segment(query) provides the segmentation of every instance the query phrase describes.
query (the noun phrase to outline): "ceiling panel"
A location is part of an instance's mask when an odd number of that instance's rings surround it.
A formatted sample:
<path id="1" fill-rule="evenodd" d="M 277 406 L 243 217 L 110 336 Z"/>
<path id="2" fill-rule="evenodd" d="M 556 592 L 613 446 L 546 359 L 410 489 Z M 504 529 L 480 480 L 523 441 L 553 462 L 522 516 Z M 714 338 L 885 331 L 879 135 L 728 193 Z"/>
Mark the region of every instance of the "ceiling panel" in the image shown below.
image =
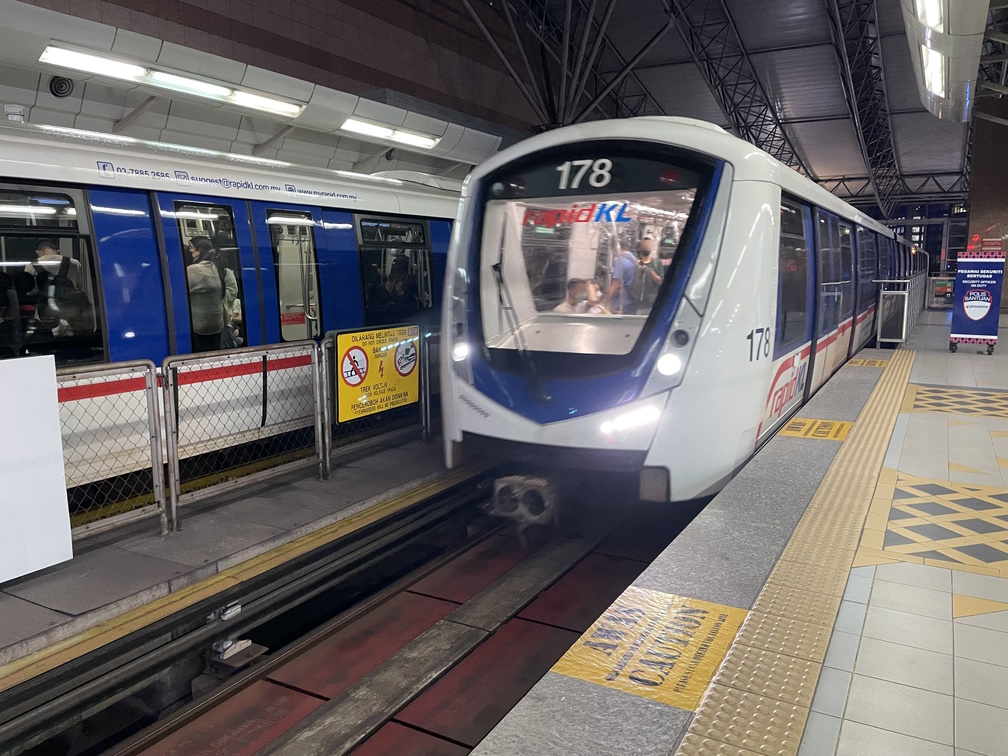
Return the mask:
<path id="1" fill-rule="evenodd" d="M 920 99 L 915 78 L 912 60 L 905 36 L 893 36 L 882 39 L 882 55 L 888 105 L 891 112 L 918 110 L 924 111 L 924 107 Z"/>
<path id="2" fill-rule="evenodd" d="M 847 117 L 848 111 L 839 76 L 839 70 L 833 45 L 825 45 L 770 53 L 755 54 L 750 56 L 765 90 L 782 118 L 787 120 L 828 117 Z"/>
<path id="3" fill-rule="evenodd" d="M 898 33 L 905 35 L 905 28 L 902 16 L 901 5 L 900 0 L 876 0 L 876 7 L 879 25 L 879 33 L 884 36 Z"/>
<path id="4" fill-rule="evenodd" d="M 830 42 L 831 38 L 824 2 L 811 0 L 726 0 L 729 11 L 743 44 L 750 53 L 760 50 L 782 47 Z"/>
<path id="5" fill-rule="evenodd" d="M 726 127 L 728 123 L 694 63 L 685 63 L 650 69 L 639 72 L 642 82 L 663 107 L 667 115 L 689 117 L 708 121 Z"/>
<path id="6" fill-rule="evenodd" d="M 819 178 L 851 176 L 866 176 L 867 172 L 851 120 L 827 121 L 799 123 L 788 126 L 789 132 L 793 135 L 796 147 L 805 158 L 813 173 Z"/>
<path id="7" fill-rule="evenodd" d="M 960 172 L 963 155 L 963 148 L 967 125 L 941 120 L 926 112 L 892 116 L 893 136 L 899 162 L 903 174 L 950 172 Z"/>

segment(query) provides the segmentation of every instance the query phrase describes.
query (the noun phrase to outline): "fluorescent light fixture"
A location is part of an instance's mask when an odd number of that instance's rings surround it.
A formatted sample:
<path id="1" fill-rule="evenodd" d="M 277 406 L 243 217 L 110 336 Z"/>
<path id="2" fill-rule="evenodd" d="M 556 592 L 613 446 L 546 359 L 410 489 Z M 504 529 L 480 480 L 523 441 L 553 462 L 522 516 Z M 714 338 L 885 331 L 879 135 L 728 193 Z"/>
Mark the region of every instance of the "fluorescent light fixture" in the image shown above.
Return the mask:
<path id="1" fill-rule="evenodd" d="M 362 135 L 396 142 L 410 146 L 426 149 L 431 149 L 439 143 L 440 138 L 372 123 L 354 118 L 349 118 L 341 125 L 341 130 Z"/>
<path id="2" fill-rule="evenodd" d="M 249 108 L 282 115 L 294 117 L 300 115 L 304 106 L 238 90 L 235 90 L 232 95 L 232 100 L 238 105 Z"/>
<path id="3" fill-rule="evenodd" d="M 660 416 L 661 412 L 659 408 L 653 405 L 647 405 L 618 416 L 612 420 L 606 420 L 599 426 L 602 434 L 609 435 L 615 431 L 623 431 L 655 422 Z"/>
<path id="4" fill-rule="evenodd" d="M 468 344 L 464 342 L 460 342 L 455 344 L 452 350 L 452 359 L 456 362 L 461 362 L 468 358 L 470 352 L 470 348 Z"/>
<path id="5" fill-rule="evenodd" d="M 312 219 L 299 216 L 291 216 L 275 215 L 267 218 L 267 224 L 286 225 L 295 225 L 310 226 L 314 224 Z"/>
<path id="6" fill-rule="evenodd" d="M 0 205 L 0 214 L 22 217 L 26 217 L 29 215 L 56 215 L 57 209 L 49 206 L 9 205 Z"/>
<path id="7" fill-rule="evenodd" d="M 72 216 L 76 216 L 77 214 L 76 208 L 70 207 L 62 209 L 63 214 Z"/>
<path id="8" fill-rule="evenodd" d="M 146 68 L 136 65 L 101 56 L 71 50 L 50 45 L 46 47 L 39 59 L 40 62 L 56 66 L 118 79 L 135 81 L 145 76 L 147 72 Z"/>
<path id="9" fill-rule="evenodd" d="M 659 358 L 657 362 L 658 371 L 663 375 L 668 376 L 672 376 L 678 373 L 682 367 L 682 359 L 677 355 L 673 353 L 666 353 Z"/>
<path id="10" fill-rule="evenodd" d="M 200 220 L 215 220 L 219 218 L 219 214 L 207 213 L 202 213 L 194 211 L 177 211 L 173 214 L 176 218 Z"/>
<path id="11" fill-rule="evenodd" d="M 303 105 L 236 89 L 226 86 L 118 60 L 100 55 L 49 45 L 39 58 L 40 62 L 96 75 L 134 82 L 162 89 L 185 93 L 247 108 L 293 118 L 299 116 L 304 109 Z"/>
<path id="12" fill-rule="evenodd" d="M 933 29 L 939 32 L 943 32 L 943 27 L 942 10 L 943 0 L 915 0 L 917 15 L 920 22 Z"/>
<path id="13" fill-rule="evenodd" d="M 945 97 L 944 66 L 944 56 L 939 52 L 930 48 L 925 45 L 921 45 L 922 64 L 924 81 L 926 87 L 930 92 L 939 97 Z"/>
<path id="14" fill-rule="evenodd" d="M 189 93 L 219 97 L 229 97 L 233 91 L 226 87 L 161 71 L 150 71 L 149 76 L 153 81 L 167 88 Z"/>

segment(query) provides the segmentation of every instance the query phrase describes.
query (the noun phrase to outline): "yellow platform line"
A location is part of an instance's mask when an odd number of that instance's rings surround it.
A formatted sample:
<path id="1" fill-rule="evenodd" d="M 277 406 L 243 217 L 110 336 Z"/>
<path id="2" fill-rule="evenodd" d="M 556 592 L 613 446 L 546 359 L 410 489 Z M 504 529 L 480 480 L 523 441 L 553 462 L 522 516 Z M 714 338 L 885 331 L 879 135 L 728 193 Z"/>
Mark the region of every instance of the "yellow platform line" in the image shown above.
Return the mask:
<path id="1" fill-rule="evenodd" d="M 418 487 L 389 498 L 348 517 L 227 569 L 181 590 L 173 592 L 86 629 L 70 637 L 10 662 L 0 668 L 0 691 L 9 689 L 129 634 L 286 563 L 297 557 L 345 536 L 480 474 L 494 466 L 489 462 L 478 462 L 459 469 Z"/>
<path id="2" fill-rule="evenodd" d="M 914 351 L 897 349 L 824 478 L 729 651 L 714 683 L 708 689 L 676 755 L 725 754 L 796 754 L 809 713 L 812 695 L 826 655 L 827 640 L 834 624 L 863 525 L 877 486 L 891 483 L 880 479 L 885 452 L 907 391 Z M 743 672 L 775 682 L 757 692 L 741 690 L 716 681 L 735 679 Z M 803 571 L 816 579 L 795 584 L 794 575 Z"/>

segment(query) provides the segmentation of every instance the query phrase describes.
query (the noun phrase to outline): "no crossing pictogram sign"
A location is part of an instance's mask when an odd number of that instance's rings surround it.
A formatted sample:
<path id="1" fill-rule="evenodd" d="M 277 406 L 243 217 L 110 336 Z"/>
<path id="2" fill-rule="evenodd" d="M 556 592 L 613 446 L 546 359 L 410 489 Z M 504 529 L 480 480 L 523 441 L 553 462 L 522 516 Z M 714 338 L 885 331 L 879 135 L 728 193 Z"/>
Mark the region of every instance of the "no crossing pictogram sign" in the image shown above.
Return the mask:
<path id="1" fill-rule="evenodd" d="M 358 386 L 363 382 L 367 374 L 368 368 L 368 358 L 364 350 L 359 347 L 352 347 L 345 352 L 341 361 L 341 373 L 343 381 L 350 386 Z"/>

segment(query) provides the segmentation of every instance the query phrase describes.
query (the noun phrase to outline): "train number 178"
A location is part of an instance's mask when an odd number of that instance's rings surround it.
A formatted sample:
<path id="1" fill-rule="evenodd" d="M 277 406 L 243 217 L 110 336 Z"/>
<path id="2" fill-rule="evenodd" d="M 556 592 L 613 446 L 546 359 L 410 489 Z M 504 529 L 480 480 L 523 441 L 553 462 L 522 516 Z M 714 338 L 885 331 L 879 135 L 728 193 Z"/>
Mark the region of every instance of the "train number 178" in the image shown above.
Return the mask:
<path id="1" fill-rule="evenodd" d="M 747 336 L 750 348 L 749 358 L 750 362 L 758 360 L 762 357 L 769 357 L 770 351 L 770 345 L 771 329 L 767 327 L 765 328 L 757 328 L 749 332 Z"/>

